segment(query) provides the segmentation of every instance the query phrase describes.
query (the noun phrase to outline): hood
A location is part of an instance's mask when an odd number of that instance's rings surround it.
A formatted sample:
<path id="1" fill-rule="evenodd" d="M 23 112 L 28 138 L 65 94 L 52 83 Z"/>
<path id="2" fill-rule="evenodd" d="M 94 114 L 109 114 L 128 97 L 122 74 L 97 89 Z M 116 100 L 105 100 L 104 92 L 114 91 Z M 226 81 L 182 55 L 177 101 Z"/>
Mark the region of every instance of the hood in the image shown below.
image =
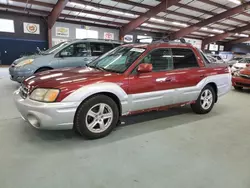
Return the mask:
<path id="1" fill-rule="evenodd" d="M 80 87 L 86 84 L 97 82 L 105 81 L 107 78 L 114 77 L 119 75 L 121 74 L 116 73 L 112 73 L 87 67 L 83 68 L 70 68 L 58 69 L 42 72 L 28 78 L 24 81 L 24 84 L 28 86 L 28 88 L 32 90 L 32 89 L 40 87 L 41 88 L 58 88 L 60 89 L 68 87 L 77 85 Z"/>
<path id="2" fill-rule="evenodd" d="M 15 60 L 12 65 L 16 65 L 21 62 L 28 59 L 35 59 L 42 56 L 43 55 L 31 55 L 29 56 L 24 56 L 20 58 Z"/>
<path id="3" fill-rule="evenodd" d="M 247 67 L 243 69 L 240 71 L 240 74 L 246 75 L 250 75 L 250 67 Z"/>
<path id="4" fill-rule="evenodd" d="M 235 63 L 234 66 L 241 68 L 245 68 L 247 63 Z"/>

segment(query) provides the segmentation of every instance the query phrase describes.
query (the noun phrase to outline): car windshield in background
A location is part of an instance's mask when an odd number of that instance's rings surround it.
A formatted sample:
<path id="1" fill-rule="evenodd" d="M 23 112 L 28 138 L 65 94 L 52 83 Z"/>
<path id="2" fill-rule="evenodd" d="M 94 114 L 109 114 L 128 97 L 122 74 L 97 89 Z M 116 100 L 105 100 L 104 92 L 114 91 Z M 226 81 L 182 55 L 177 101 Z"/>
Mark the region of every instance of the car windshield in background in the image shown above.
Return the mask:
<path id="1" fill-rule="evenodd" d="M 63 42 L 61 43 L 60 43 L 45 51 L 40 52 L 43 54 L 50 54 L 57 50 L 58 49 L 68 44 L 68 42 Z"/>
<path id="2" fill-rule="evenodd" d="M 239 59 L 239 63 L 250 63 L 250 58 L 244 58 L 240 60 Z"/>
<path id="3" fill-rule="evenodd" d="M 112 72 L 122 73 L 128 69 L 133 63 L 145 50 L 144 48 L 138 48 L 121 46 L 116 48 L 100 57 L 87 65 L 87 66 Z"/>

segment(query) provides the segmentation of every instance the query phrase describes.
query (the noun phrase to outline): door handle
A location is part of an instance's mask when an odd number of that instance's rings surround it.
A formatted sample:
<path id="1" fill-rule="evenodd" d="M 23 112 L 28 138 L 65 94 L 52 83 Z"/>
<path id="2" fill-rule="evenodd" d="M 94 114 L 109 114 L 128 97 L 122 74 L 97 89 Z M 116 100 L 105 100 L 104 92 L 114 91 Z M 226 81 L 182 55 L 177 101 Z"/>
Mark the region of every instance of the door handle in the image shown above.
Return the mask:
<path id="1" fill-rule="evenodd" d="M 165 82 L 171 82 L 173 80 L 171 78 L 167 78 L 166 77 Z"/>

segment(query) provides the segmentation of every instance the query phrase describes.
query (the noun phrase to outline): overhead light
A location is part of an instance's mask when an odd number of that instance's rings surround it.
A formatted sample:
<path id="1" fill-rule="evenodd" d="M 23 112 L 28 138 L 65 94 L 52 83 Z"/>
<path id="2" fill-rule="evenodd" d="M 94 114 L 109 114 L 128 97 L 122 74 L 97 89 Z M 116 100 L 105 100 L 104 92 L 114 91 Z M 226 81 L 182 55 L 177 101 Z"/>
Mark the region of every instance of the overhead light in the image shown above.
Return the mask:
<path id="1" fill-rule="evenodd" d="M 213 34 L 208 35 L 211 37 L 216 36 Z"/>
<path id="2" fill-rule="evenodd" d="M 206 27 L 202 27 L 201 30 L 208 30 L 208 28 Z"/>
<path id="3" fill-rule="evenodd" d="M 241 4 L 241 1 L 239 0 L 228 0 L 231 2 L 237 4 Z"/>
<path id="4" fill-rule="evenodd" d="M 83 8 L 85 8 L 85 5 L 79 3 L 73 2 L 68 2 L 72 5 L 75 6 L 79 6 Z"/>
<path id="5" fill-rule="evenodd" d="M 224 33 L 224 31 L 222 30 L 216 29 L 211 30 L 214 32 L 220 33 Z"/>
<path id="6" fill-rule="evenodd" d="M 124 13 L 124 15 L 134 17 L 136 16 L 133 14 L 128 13 Z"/>
<path id="7" fill-rule="evenodd" d="M 97 8 L 92 6 L 86 5 L 86 7 L 84 8 L 89 9 L 99 9 Z"/>
<path id="8" fill-rule="evenodd" d="M 245 34 L 243 34 L 235 33 L 235 36 L 244 37 L 249 37 L 249 35 Z"/>
<path id="9" fill-rule="evenodd" d="M 148 24 L 145 23 L 141 24 L 141 26 L 148 26 L 146 25 Z"/>
<path id="10" fill-rule="evenodd" d="M 113 10 L 110 12 L 117 14 L 124 14 L 124 13 L 119 11 Z"/>
<path id="11" fill-rule="evenodd" d="M 164 20 L 162 19 L 150 18 L 151 21 L 164 22 Z"/>
<path id="12" fill-rule="evenodd" d="M 176 22 L 171 22 L 175 25 L 179 25 L 180 26 L 187 27 L 188 25 L 184 23 Z"/>

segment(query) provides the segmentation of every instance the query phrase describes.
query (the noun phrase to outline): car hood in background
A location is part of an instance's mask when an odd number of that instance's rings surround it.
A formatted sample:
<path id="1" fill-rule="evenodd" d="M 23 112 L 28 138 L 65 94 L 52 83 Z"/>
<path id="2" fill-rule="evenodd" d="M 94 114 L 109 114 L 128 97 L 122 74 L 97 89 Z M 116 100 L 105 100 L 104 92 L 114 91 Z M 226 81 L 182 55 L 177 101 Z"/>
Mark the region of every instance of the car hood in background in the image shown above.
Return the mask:
<path id="1" fill-rule="evenodd" d="M 20 58 L 15 60 L 13 63 L 15 65 L 16 65 L 21 62 L 28 59 L 36 59 L 43 56 L 44 55 L 32 55 L 28 56 L 24 56 Z"/>
<path id="2" fill-rule="evenodd" d="M 247 67 L 243 69 L 240 71 L 240 74 L 246 75 L 250 75 L 250 67 Z"/>

